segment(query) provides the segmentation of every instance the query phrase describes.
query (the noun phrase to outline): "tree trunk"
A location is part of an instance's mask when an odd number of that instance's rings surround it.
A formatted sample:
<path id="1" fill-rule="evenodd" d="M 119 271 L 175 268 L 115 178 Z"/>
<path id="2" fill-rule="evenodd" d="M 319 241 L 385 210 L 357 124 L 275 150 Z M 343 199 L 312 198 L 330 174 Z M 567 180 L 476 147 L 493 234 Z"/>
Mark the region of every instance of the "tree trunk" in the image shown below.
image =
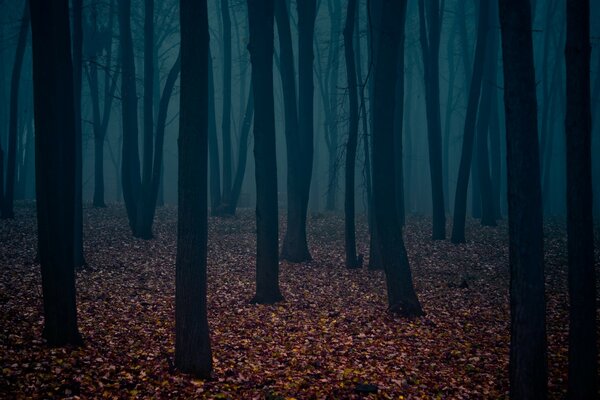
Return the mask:
<path id="1" fill-rule="evenodd" d="M 401 33 L 398 44 L 398 66 L 396 84 L 396 96 L 394 113 L 394 157 L 395 179 L 396 201 L 396 211 L 398 216 L 398 220 L 401 226 L 405 225 L 404 176 L 403 145 L 404 94 L 405 88 L 404 76 L 405 60 L 405 51 L 404 47 L 405 41 L 405 33 L 404 33 L 406 17 L 399 21 Z M 406 15 L 407 1 L 401 1 L 402 15 Z"/>
<path id="2" fill-rule="evenodd" d="M 231 97 L 232 87 L 231 89 L 232 70 L 231 21 L 229 11 L 229 0 L 221 0 L 221 14 L 223 25 L 223 92 L 222 115 L 222 121 L 221 126 L 222 130 L 223 158 L 223 184 L 222 203 L 229 204 L 231 195 L 232 181 L 232 154 L 231 131 Z"/>
<path id="3" fill-rule="evenodd" d="M 30 0 L 32 39 L 34 95 L 36 172 L 36 188 L 38 235 L 38 252 L 41 268 L 44 317 L 43 336 L 50 346 L 76 345 L 81 344 L 82 340 L 77 327 L 77 315 L 73 255 L 75 192 L 75 134 L 73 75 L 71 55 L 68 0 L 58 0 L 51 2 L 44 0 Z"/>
<path id="4" fill-rule="evenodd" d="M 19 110 L 18 112 L 19 100 L 19 94 L 20 80 L 29 27 L 30 22 L 29 3 L 26 2 L 22 16 L 17 43 L 15 56 L 11 78 L 9 128 L 7 160 L 6 184 L 1 211 L 1 219 L 10 219 L 14 218 L 14 212 L 13 207 L 16 172 L 17 144 Z M 3 185 L 0 190 L 4 190 Z"/>
<path id="5" fill-rule="evenodd" d="M 256 293 L 251 302 L 263 304 L 272 304 L 283 299 L 279 289 L 278 230 L 277 183 L 273 81 L 274 5 L 273 0 L 248 0 L 248 10 L 250 34 L 249 48 L 252 67 L 252 82 L 255 110 L 254 135 L 254 145 L 257 203 L 256 208 L 257 241 L 256 272 Z"/>
<path id="6" fill-rule="evenodd" d="M 82 110 L 81 99 L 82 93 L 83 45 L 83 0 L 73 0 L 73 73 L 74 105 L 75 127 L 76 131 L 75 140 L 75 205 L 73 246 L 74 258 L 73 257 L 74 268 L 78 269 L 83 268 L 86 264 L 83 247 L 83 222 L 82 199 L 82 170 L 83 166 L 82 159 L 82 142 L 83 138 L 82 119 Z"/>
<path id="7" fill-rule="evenodd" d="M 381 33 L 378 39 L 378 54 L 375 64 L 374 76 L 373 133 L 373 186 L 376 227 L 379 237 L 379 244 L 386 276 L 389 311 L 408 316 L 418 316 L 424 314 L 413 287 L 411 272 L 400 226 L 396 212 L 395 193 L 395 169 L 390 167 L 394 161 L 394 116 L 395 86 L 397 77 L 398 45 L 404 32 L 400 29 L 404 24 L 400 22 L 406 18 L 406 1 L 387 1 L 383 0 L 383 8 L 381 24 Z"/>
<path id="8" fill-rule="evenodd" d="M 547 366 L 546 345 L 542 215 L 536 89 L 533 54 L 531 8 L 530 1 L 499 0 L 503 59 L 507 154 L 509 245 L 511 316 L 511 337 L 509 370 L 511 399 L 547 399 Z"/>
<path id="9" fill-rule="evenodd" d="M 209 41 L 207 0 L 180 0 L 181 42 L 181 72 L 179 148 L 178 221 L 176 267 L 175 364 L 178 369 L 199 378 L 209 378 L 212 371 L 212 360 L 207 313 L 207 173 L 208 110 L 208 67 Z"/>
<path id="10" fill-rule="evenodd" d="M 348 2 L 345 27 L 343 32 L 347 80 L 349 92 L 349 126 L 346 153 L 345 176 L 345 195 L 344 200 L 345 222 L 345 244 L 346 268 L 353 268 L 360 267 L 361 264 L 356 254 L 355 215 L 355 167 L 358 138 L 358 126 L 359 122 L 357 84 L 355 58 L 353 43 L 355 19 L 357 4 L 356 0 L 349 0 Z"/>
<path id="11" fill-rule="evenodd" d="M 313 71 L 313 63 L 314 57 L 313 48 L 314 28 L 316 13 L 316 0 L 308 0 L 297 3 L 298 15 L 299 87 L 298 116 L 298 144 L 294 150 L 295 154 L 291 161 L 297 164 L 296 169 L 297 179 L 290 183 L 296 187 L 290 194 L 294 196 L 288 200 L 288 223 L 280 257 L 291 262 L 298 262 L 309 261 L 311 258 L 306 239 L 306 224 L 308 203 L 311 183 L 314 151 L 313 146 L 314 127 L 313 96 L 314 92 Z"/>
<path id="12" fill-rule="evenodd" d="M 138 207 L 141 185 L 139 152 L 138 147 L 138 106 L 134 57 L 131 27 L 131 0 L 119 0 L 119 22 L 122 72 L 121 81 L 123 143 L 122 148 L 121 176 L 123 196 L 131 230 L 136 235 L 137 227 Z"/>
<path id="13" fill-rule="evenodd" d="M 485 63 L 486 48 L 488 44 L 487 39 L 489 28 L 489 2 L 481 2 L 479 9 L 479 19 L 476 50 L 473 65 L 473 74 L 471 78 L 468 103 L 465 120 L 462 149 L 458 175 L 455 200 L 454 219 L 451 240 L 454 243 L 465 243 L 465 226 L 467 199 L 467 192 L 471 167 L 476 127 L 477 111 L 481 92 L 483 71 Z"/>
<path id="14" fill-rule="evenodd" d="M 487 51 L 484 63 L 484 74 L 482 82 L 481 96 L 477 124 L 477 171 L 480 189 L 481 205 L 481 224 L 485 226 L 496 226 L 494 199 L 491 179 L 490 175 L 488 143 L 488 134 L 491 129 L 490 123 L 492 108 L 492 97 L 496 90 L 492 83 L 496 73 L 497 36 L 495 30 L 490 29 L 497 22 L 497 13 L 494 5 L 490 3 L 488 20 L 489 26 L 489 30 L 487 42 Z"/>
<path id="15" fill-rule="evenodd" d="M 211 53 L 209 48 L 209 52 L 208 85 L 209 106 L 208 115 L 208 141 L 209 151 L 210 173 L 210 187 L 211 209 L 212 214 L 214 215 L 218 214 L 221 204 L 221 190 L 220 167 L 220 161 L 217 134 L 216 123 L 215 97 L 214 78 L 213 66 Z"/>
<path id="16" fill-rule="evenodd" d="M 442 19 L 442 12 L 438 0 L 428 1 L 426 5 L 424 0 L 419 0 L 420 32 L 420 38 L 423 56 L 423 61 L 425 72 L 425 91 L 429 157 L 432 197 L 433 217 L 432 240 L 445 240 L 445 212 L 443 188 L 442 159 L 441 119 L 440 110 L 439 73 L 439 53 Z"/>
<path id="17" fill-rule="evenodd" d="M 249 134 L 252 126 L 252 122 L 254 114 L 254 105 L 253 88 L 251 83 L 243 121 L 242 123 L 241 130 L 236 173 L 231 192 L 230 201 L 226 211 L 230 215 L 234 215 L 238 204 L 244 179 L 247 161 L 248 145 Z"/>
<path id="18" fill-rule="evenodd" d="M 590 0 L 567 1 L 567 39 L 565 52 L 567 73 L 566 78 L 567 105 L 566 109 L 567 197 L 567 230 L 568 236 L 570 327 L 569 332 L 569 384 L 568 391 L 570 399 L 591 399 L 597 396 L 598 384 L 597 380 L 596 283 L 594 260 L 594 239 L 592 211 L 591 122 L 591 108 L 590 61 L 591 55 L 590 32 Z"/>

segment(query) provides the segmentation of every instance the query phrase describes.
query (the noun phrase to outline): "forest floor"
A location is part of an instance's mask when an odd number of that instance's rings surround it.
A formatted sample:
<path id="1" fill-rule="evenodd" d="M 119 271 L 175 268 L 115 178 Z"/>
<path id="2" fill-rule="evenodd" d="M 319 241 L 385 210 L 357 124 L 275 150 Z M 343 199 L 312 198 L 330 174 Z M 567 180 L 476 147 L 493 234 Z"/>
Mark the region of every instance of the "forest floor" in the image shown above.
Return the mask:
<path id="1" fill-rule="evenodd" d="M 450 398 L 454 399 L 507 398 L 508 387 L 509 322 L 507 226 L 504 220 L 495 228 L 484 228 L 472 220 L 467 223 L 467 243 L 459 246 L 430 240 L 430 220 L 422 217 L 409 217 L 405 237 L 417 292 L 427 315 L 416 320 L 392 316 L 386 310 L 385 280 L 382 271 L 344 269 L 343 219 L 338 215 L 320 214 L 309 218 L 309 242 L 314 262 L 298 265 L 282 262 L 280 280 L 285 301 L 273 306 L 248 304 L 254 289 L 255 229 L 253 211 L 243 210 L 236 218 L 209 219 L 208 303 L 215 376 L 209 381 L 194 380 L 173 370 L 176 208 L 159 208 L 152 241 L 132 239 L 122 206 L 83 210 L 87 268 L 77 274 L 77 301 L 80 331 L 86 343 L 81 348 L 48 348 L 40 338 L 43 324 L 40 269 L 36 262 L 36 224 L 33 204 L 19 204 L 15 221 L 1 221 L 0 233 L 0 398 L 206 398 L 243 399 Z M 559 221 L 548 221 L 545 228 L 549 359 L 549 397 L 563 398 L 566 387 L 568 317 L 565 228 Z M 358 219 L 359 253 L 368 254 L 366 222 Z M 378 394 L 359 393 L 375 384 Z M 600 270 L 600 255 L 595 260 Z"/>

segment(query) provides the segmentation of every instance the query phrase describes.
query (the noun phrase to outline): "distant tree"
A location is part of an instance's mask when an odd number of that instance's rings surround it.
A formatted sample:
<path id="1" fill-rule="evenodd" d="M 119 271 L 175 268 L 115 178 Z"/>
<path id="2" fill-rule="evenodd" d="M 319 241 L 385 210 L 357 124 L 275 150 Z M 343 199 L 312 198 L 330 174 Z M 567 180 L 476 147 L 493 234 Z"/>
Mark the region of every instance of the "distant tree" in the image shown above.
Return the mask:
<path id="1" fill-rule="evenodd" d="M 373 141 L 373 196 L 375 216 L 382 262 L 386 275 L 388 300 L 390 311 L 409 316 L 418 316 L 424 314 L 412 285 L 412 277 L 401 229 L 396 211 L 395 168 L 391 167 L 394 162 L 394 113 L 396 88 L 398 53 L 398 43 L 402 34 L 400 21 L 406 17 L 406 0 L 398 1 L 378 0 L 382 2 L 381 31 L 377 41 L 378 53 L 374 68 Z"/>
<path id="2" fill-rule="evenodd" d="M 206 268 L 207 246 L 207 171 L 208 119 L 208 68 L 209 38 L 207 0 L 180 0 L 181 46 L 181 78 L 178 176 L 178 220 L 176 270 L 176 319 L 175 366 L 181 371 L 200 378 L 209 378 L 212 370 L 212 360 L 207 313 L 207 273 Z"/>
<path id="3" fill-rule="evenodd" d="M 594 258 L 594 245 L 592 193 L 591 140 L 591 106 L 590 61 L 591 55 L 590 32 L 590 0 L 573 0 L 566 3 L 567 37 L 565 53 L 566 57 L 566 92 L 567 96 L 566 111 L 567 200 L 567 228 L 568 238 L 570 319 L 569 342 L 569 399 L 591 399 L 597 396 L 598 382 L 597 382 L 596 285 Z"/>
<path id="4" fill-rule="evenodd" d="M 295 186 L 288 201 L 287 228 L 281 252 L 282 258 L 292 262 L 303 262 L 311 259 L 306 238 L 306 223 L 314 154 L 313 147 L 314 125 L 313 97 L 314 93 L 313 70 L 314 52 L 313 48 L 315 17 L 316 19 L 316 0 L 297 1 L 298 23 L 298 78 L 299 82 L 298 101 L 298 121 L 299 131 L 298 140 L 292 162 L 296 163 L 297 178 L 290 184 Z"/>
<path id="5" fill-rule="evenodd" d="M 29 31 L 30 19 L 29 4 L 26 0 L 20 25 L 10 85 L 10 107 L 7 156 L 6 187 L 0 185 L 0 191 L 3 191 L 3 202 L 0 203 L 1 209 L 1 219 L 10 219 L 14 218 L 14 214 L 13 203 L 14 205 L 16 170 L 18 129 L 19 112 L 18 108 L 19 104 L 19 99 L 20 81 L 23 64 L 23 60 Z"/>
<path id="6" fill-rule="evenodd" d="M 44 317 L 43 336 L 51 346 L 59 346 L 70 344 L 80 344 L 82 340 L 77 327 L 77 316 L 73 262 L 74 217 L 75 201 L 75 148 L 76 138 L 73 80 L 70 40 L 70 30 L 68 0 L 30 0 L 32 39 L 35 126 L 36 186 L 38 233 L 38 253 L 41 267 Z"/>
<path id="7" fill-rule="evenodd" d="M 93 207 L 105 207 L 104 162 L 104 149 L 112 108 L 113 101 L 117 86 L 120 69 L 119 63 L 113 72 L 112 67 L 113 43 L 114 11 L 114 0 L 110 0 L 108 11 L 108 21 L 106 27 L 101 23 L 99 6 L 95 2 L 90 8 L 88 22 L 85 26 L 85 44 L 84 48 L 86 57 L 85 68 L 90 94 L 92 113 L 92 120 L 94 143 L 94 184 Z M 99 80 L 99 69 L 103 71 L 103 85 L 101 90 Z M 100 61 L 104 58 L 104 64 Z"/>
<path id="8" fill-rule="evenodd" d="M 141 172 L 138 145 L 137 96 L 135 67 L 131 26 L 131 0 L 119 1 L 119 21 L 122 71 L 121 78 L 122 111 L 123 127 L 122 166 L 122 178 L 123 196 L 131 229 L 134 236 L 144 239 L 152 239 L 152 228 L 162 173 L 163 146 L 165 123 L 157 121 L 156 132 L 153 132 L 153 97 L 154 82 L 153 60 L 154 40 L 145 39 L 145 69 L 144 88 L 147 95 L 144 96 L 144 134 L 143 138 L 144 156 Z M 167 79 L 161 95 L 157 117 L 162 115 L 165 120 L 174 85 L 180 69 L 179 57 L 172 65 L 169 75 L 172 79 Z M 153 27 L 153 23 L 150 18 L 153 14 L 153 0 L 146 0 L 145 12 L 149 15 L 145 18 L 144 29 L 148 38 Z"/>
<path id="9" fill-rule="evenodd" d="M 256 293 L 251 302 L 271 304 L 282 300 L 279 285 L 278 231 L 277 180 L 275 136 L 274 98 L 273 85 L 274 17 L 274 0 L 248 0 L 248 12 L 250 35 L 249 49 L 252 67 L 252 82 L 255 110 L 254 135 L 254 147 L 257 201 L 256 210 L 257 239 L 256 274 Z"/>
<path id="10" fill-rule="evenodd" d="M 476 49 L 474 58 L 467 108 L 465 119 L 461 157 L 460 161 L 454 206 L 454 217 L 451 240 L 454 243 L 461 243 L 465 242 L 465 225 L 467 201 L 467 192 L 471 167 L 475 137 L 477 118 L 481 92 L 482 80 L 489 44 L 487 39 L 490 28 L 489 2 L 485 1 L 479 5 L 479 18 Z"/>
<path id="11" fill-rule="evenodd" d="M 357 0 L 349 0 L 347 8 L 346 21 L 343 33 L 344 37 L 344 47 L 346 67 L 346 72 L 349 94 L 349 123 L 347 144 L 346 148 L 345 189 L 344 205 L 345 211 L 345 243 L 346 267 L 351 268 L 355 268 L 361 266 L 356 254 L 355 223 L 355 168 L 358 139 L 359 118 L 358 111 L 358 92 L 353 38 L 354 40 L 354 32 L 357 4 Z"/>
<path id="12" fill-rule="evenodd" d="M 511 334 L 510 355 L 510 395 L 512 399 L 545 399 L 547 395 L 547 372 L 543 248 L 543 236 L 536 91 L 533 52 L 531 6 L 530 1 L 510 0 L 499 0 L 503 62 L 507 157 L 510 285 Z"/>
<path id="13" fill-rule="evenodd" d="M 228 205 L 231 199 L 232 179 L 232 154 L 231 131 L 231 104 L 232 100 L 231 96 L 232 90 L 232 47 L 231 42 L 232 38 L 231 25 L 231 20 L 229 6 L 229 0 L 220 0 L 220 6 L 223 30 L 222 40 L 223 46 L 223 62 L 222 66 L 223 70 L 222 109 L 222 116 L 221 125 L 223 152 L 223 169 L 222 202 Z"/>
<path id="14" fill-rule="evenodd" d="M 221 203 L 221 188 L 219 144 L 217 137 L 216 114 L 214 78 L 214 74 L 211 49 L 209 47 L 208 94 L 209 98 L 208 123 L 208 134 L 209 158 L 210 172 L 209 181 L 211 205 L 212 214 L 217 216 L 220 211 Z"/>
<path id="15" fill-rule="evenodd" d="M 441 240 L 445 239 L 445 212 L 443 186 L 441 121 L 439 79 L 439 52 L 443 12 L 439 0 L 419 0 L 420 39 L 423 58 L 427 123 L 429 156 L 432 196 L 433 218 L 432 239 Z"/>

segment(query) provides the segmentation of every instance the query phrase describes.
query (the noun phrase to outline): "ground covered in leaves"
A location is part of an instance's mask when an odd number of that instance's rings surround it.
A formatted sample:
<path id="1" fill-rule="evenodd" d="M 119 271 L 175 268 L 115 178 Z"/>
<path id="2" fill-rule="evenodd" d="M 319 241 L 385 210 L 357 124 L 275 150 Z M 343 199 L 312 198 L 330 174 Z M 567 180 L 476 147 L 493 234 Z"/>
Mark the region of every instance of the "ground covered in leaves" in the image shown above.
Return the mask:
<path id="1" fill-rule="evenodd" d="M 450 398 L 455 399 L 506 398 L 508 389 L 508 349 L 509 343 L 507 223 L 485 229 L 472 220 L 467 225 L 468 244 L 458 246 L 430 240 L 430 221 L 426 218 L 409 218 L 405 236 L 417 292 L 427 315 L 418 319 L 395 317 L 386 312 L 385 282 L 382 271 L 345 270 L 343 259 L 343 219 L 335 215 L 313 215 L 309 222 L 309 240 L 314 262 L 298 265 L 282 262 L 280 281 L 285 301 L 273 306 L 248 304 L 254 289 L 254 259 L 255 245 L 253 211 L 245 210 L 234 218 L 209 220 L 209 317 L 215 369 L 213 379 L 200 382 L 173 369 L 176 210 L 169 207 L 158 209 L 154 240 L 144 241 L 131 238 L 123 208 L 115 205 L 102 209 L 85 208 L 84 222 L 87 269 L 77 273 L 77 295 L 80 330 L 86 343 L 81 348 L 48 348 L 40 338 L 43 321 L 39 266 L 36 262 L 35 210 L 31 204 L 20 204 L 15 221 L 2 221 L 0 228 L 0 398 L 204 398 L 241 399 Z M 546 252 L 550 388 L 551 398 L 563 398 L 566 387 L 567 353 L 566 237 L 561 222 L 546 223 Z M 366 221 L 358 219 L 359 252 L 368 255 Z"/>

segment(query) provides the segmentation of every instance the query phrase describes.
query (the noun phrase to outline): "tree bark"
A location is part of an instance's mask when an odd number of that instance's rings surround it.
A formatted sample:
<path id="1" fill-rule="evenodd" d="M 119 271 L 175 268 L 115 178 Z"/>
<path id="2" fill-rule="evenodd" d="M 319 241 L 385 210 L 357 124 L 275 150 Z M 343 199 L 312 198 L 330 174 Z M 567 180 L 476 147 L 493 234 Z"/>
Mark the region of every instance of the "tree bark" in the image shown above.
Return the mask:
<path id="1" fill-rule="evenodd" d="M 231 96 L 232 89 L 231 87 L 232 72 L 231 20 L 229 10 L 229 0 L 220 0 L 221 15 L 223 24 L 223 90 L 222 119 L 221 123 L 222 133 L 223 155 L 223 168 L 222 203 L 229 204 L 231 195 L 232 181 L 232 154 L 231 131 Z"/>
<path id="2" fill-rule="evenodd" d="M 299 82 L 298 119 L 298 144 L 295 149 L 296 153 L 292 159 L 296 163 L 297 179 L 291 183 L 297 187 L 292 191 L 294 197 L 288 200 L 288 223 L 280 257 L 291 262 L 298 262 L 309 261 L 311 257 L 306 240 L 306 228 L 307 212 L 312 173 L 314 151 L 313 146 L 314 126 L 313 97 L 314 93 L 313 70 L 314 53 L 313 49 L 314 29 L 316 14 L 316 0 L 308 0 L 297 3 L 298 19 Z"/>
<path id="3" fill-rule="evenodd" d="M 347 81 L 349 93 L 349 120 L 348 137 L 346 149 L 345 180 L 345 195 L 344 200 L 345 222 L 345 244 L 346 268 L 356 268 L 361 266 L 356 253 L 355 212 L 355 171 L 356 155 L 358 140 L 358 129 L 359 125 L 358 104 L 357 82 L 353 39 L 357 4 L 356 0 L 349 0 L 348 2 L 345 27 L 343 32 Z"/>
<path id="4" fill-rule="evenodd" d="M 394 161 L 394 117 L 395 85 L 397 77 L 398 43 L 402 34 L 400 21 L 406 17 L 406 0 L 398 1 L 390 1 L 378 0 L 383 2 L 383 8 L 381 24 L 381 33 L 378 38 L 378 55 L 375 63 L 374 78 L 373 131 L 373 177 L 374 209 L 380 249 L 386 277 L 389 308 L 391 312 L 398 313 L 407 316 L 418 316 L 424 314 L 413 287 L 411 272 L 400 226 L 396 212 L 395 193 L 395 169 L 390 167 Z"/>
<path id="5" fill-rule="evenodd" d="M 445 240 L 445 212 L 443 188 L 442 159 L 441 119 L 440 110 L 439 73 L 439 53 L 442 19 L 438 0 L 429 1 L 425 4 L 424 0 L 419 0 L 420 33 L 420 37 L 425 73 L 425 92 L 428 138 L 429 160 L 431 183 L 433 215 L 432 240 Z"/>
<path id="6" fill-rule="evenodd" d="M 208 90 L 209 102 L 208 119 L 208 136 L 210 172 L 210 187 L 211 209 L 212 214 L 214 215 L 218 214 L 221 204 L 221 190 L 220 167 L 220 161 L 216 123 L 215 99 L 214 76 L 212 58 L 211 52 L 209 48 Z"/>
<path id="7" fill-rule="evenodd" d="M 75 194 L 75 140 L 76 133 L 74 111 L 73 71 L 71 56 L 68 0 L 58 0 L 51 2 L 44 0 L 30 0 L 32 39 L 34 95 L 36 172 L 36 188 L 38 235 L 38 251 L 41 268 L 44 317 L 43 336 L 50 346 L 77 345 L 83 343 L 77 327 L 77 315 L 75 289 L 75 275 L 73 265 L 73 254 Z"/>
<path id="8" fill-rule="evenodd" d="M 251 302 L 263 304 L 270 304 L 283 300 L 279 287 L 278 232 L 277 182 L 276 161 L 273 74 L 274 19 L 274 0 L 248 0 L 248 9 L 250 33 L 250 42 L 248 47 L 250 52 L 252 68 L 252 82 L 255 110 L 254 133 L 254 148 L 257 202 L 256 209 L 257 238 L 256 277 L 256 293 Z"/>
<path id="9" fill-rule="evenodd" d="M 212 360 L 207 313 L 207 273 L 206 269 L 207 245 L 207 156 L 208 128 L 208 70 L 209 38 L 207 0 L 180 0 L 181 42 L 181 77 L 179 139 L 178 228 L 176 264 L 176 313 L 175 364 L 178 369 L 199 378 L 209 378 L 212 371 Z"/>
<path id="10" fill-rule="evenodd" d="M 567 177 L 567 227 L 568 239 L 570 320 L 569 337 L 569 366 L 568 393 L 570 399 L 590 399 L 597 396 L 598 384 L 597 378 L 596 283 L 594 260 L 594 245 L 592 192 L 591 139 L 591 106 L 590 61 L 591 55 L 590 32 L 590 0 L 576 0 L 567 2 L 566 7 L 567 24 L 566 61 L 566 92 L 567 96 L 565 129 L 566 133 Z"/>
<path id="11" fill-rule="evenodd" d="M 478 110 L 478 106 L 481 92 L 483 71 L 485 63 L 487 43 L 487 38 L 489 30 L 489 2 L 482 2 L 479 7 L 479 19 L 476 49 L 473 64 L 473 73 L 471 79 L 464 129 L 462 149 L 457 182 L 455 201 L 454 217 L 451 240 L 454 243 L 465 243 L 465 225 L 467 201 L 467 191 L 469 183 L 469 175 L 471 168 Z"/>
<path id="12" fill-rule="evenodd" d="M 511 305 L 511 337 L 509 370 L 511 399 L 547 399 L 547 355 L 546 344 L 542 215 L 536 89 L 533 54 L 531 8 L 530 1 L 499 0 L 503 60 L 506 131 L 509 237 L 510 291 Z"/>

